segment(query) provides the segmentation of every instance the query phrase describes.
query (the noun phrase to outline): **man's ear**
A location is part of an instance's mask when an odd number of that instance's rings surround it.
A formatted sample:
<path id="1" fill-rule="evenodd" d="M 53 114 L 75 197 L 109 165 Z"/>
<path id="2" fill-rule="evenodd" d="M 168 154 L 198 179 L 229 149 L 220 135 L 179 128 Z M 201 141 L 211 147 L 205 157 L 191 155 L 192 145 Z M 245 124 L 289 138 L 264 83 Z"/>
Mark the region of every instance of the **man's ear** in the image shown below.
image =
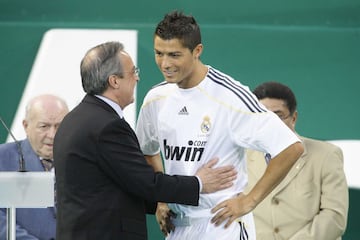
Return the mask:
<path id="1" fill-rule="evenodd" d="M 27 120 L 24 119 L 22 122 L 22 123 L 24 130 L 26 130 L 28 126 L 28 124 Z"/>
<path id="2" fill-rule="evenodd" d="M 116 89 L 119 88 L 119 81 L 118 76 L 114 75 L 110 75 L 108 79 L 109 86 Z"/>
<path id="3" fill-rule="evenodd" d="M 201 43 L 199 44 L 194 48 L 193 52 L 194 58 L 199 59 L 202 53 L 203 49 L 203 45 Z"/>
<path id="4" fill-rule="evenodd" d="M 293 127 L 294 130 L 295 128 L 296 122 L 298 117 L 298 113 L 296 109 L 295 112 L 293 114 L 291 121 L 291 123 Z"/>

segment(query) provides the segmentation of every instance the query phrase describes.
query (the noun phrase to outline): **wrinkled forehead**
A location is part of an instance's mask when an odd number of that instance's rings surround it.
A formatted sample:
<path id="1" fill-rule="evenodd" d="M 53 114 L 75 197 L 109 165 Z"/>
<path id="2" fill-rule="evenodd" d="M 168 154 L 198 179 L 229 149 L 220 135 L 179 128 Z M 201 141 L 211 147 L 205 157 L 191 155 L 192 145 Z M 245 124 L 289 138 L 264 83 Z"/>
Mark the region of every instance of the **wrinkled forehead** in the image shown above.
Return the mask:
<path id="1" fill-rule="evenodd" d="M 134 64 L 132 59 L 130 55 L 125 51 L 121 51 L 119 54 L 121 63 L 123 68 L 123 69 L 127 70 L 132 69 L 134 68 Z"/>
<path id="2" fill-rule="evenodd" d="M 60 101 L 48 101 L 40 102 L 40 101 L 34 103 L 29 110 L 29 113 L 28 120 L 36 121 L 39 122 L 39 121 L 46 122 L 54 122 L 61 121 L 66 114 L 67 114 L 68 110 Z"/>

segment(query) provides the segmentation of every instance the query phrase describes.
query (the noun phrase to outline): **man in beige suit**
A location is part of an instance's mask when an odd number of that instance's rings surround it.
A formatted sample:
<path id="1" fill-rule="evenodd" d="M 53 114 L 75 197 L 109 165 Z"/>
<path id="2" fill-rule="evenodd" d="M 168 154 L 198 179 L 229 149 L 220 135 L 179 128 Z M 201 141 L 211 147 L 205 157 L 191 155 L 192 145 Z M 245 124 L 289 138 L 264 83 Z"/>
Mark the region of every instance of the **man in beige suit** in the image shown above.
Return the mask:
<path id="1" fill-rule="evenodd" d="M 304 152 L 294 165 L 286 177 L 256 208 L 253 212 L 255 221 L 257 240 L 339 240 L 344 233 L 346 228 L 348 208 L 348 188 L 343 168 L 343 157 L 341 149 L 329 143 L 308 138 L 300 137 L 304 145 Z M 296 100 L 292 91 L 285 85 L 275 82 L 267 82 L 257 87 L 253 92 L 264 106 L 278 115 L 289 128 L 295 132 L 295 126 L 298 114 L 296 107 Z M 248 191 L 254 186 L 265 170 L 267 161 L 271 161 L 271 157 L 261 152 L 248 150 L 247 154 L 249 181 Z"/>

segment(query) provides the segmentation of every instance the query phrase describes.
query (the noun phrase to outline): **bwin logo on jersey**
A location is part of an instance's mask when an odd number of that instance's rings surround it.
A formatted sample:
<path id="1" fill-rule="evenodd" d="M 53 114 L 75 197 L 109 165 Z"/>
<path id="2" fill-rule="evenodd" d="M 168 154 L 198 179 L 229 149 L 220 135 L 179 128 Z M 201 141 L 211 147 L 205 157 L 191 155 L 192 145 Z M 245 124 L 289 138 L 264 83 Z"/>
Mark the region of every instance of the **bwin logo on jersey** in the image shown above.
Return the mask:
<path id="1" fill-rule="evenodd" d="M 164 139 L 164 150 L 165 160 L 175 160 L 179 161 L 183 159 L 183 160 L 188 161 L 200 161 L 202 154 L 203 154 L 205 145 L 206 145 L 206 141 L 195 141 L 189 140 L 188 142 L 188 146 L 173 146 L 167 145 L 167 141 L 168 140 Z"/>

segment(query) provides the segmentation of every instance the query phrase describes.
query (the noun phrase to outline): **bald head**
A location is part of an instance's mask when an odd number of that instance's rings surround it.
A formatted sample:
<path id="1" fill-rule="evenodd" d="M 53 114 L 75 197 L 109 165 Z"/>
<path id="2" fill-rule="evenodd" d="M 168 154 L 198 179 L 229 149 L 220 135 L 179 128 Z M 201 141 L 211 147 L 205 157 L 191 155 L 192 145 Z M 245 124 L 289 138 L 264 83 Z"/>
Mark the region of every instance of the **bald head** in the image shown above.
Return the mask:
<path id="1" fill-rule="evenodd" d="M 40 95 L 33 98 L 29 101 L 26 107 L 25 118 L 23 121 L 23 125 L 28 139 L 33 149 L 37 155 L 43 158 L 53 159 L 53 142 L 55 134 L 60 124 L 64 117 L 68 112 L 68 107 L 65 101 L 59 97 L 53 95 L 47 94 L 43 94 L 45 95 Z"/>

